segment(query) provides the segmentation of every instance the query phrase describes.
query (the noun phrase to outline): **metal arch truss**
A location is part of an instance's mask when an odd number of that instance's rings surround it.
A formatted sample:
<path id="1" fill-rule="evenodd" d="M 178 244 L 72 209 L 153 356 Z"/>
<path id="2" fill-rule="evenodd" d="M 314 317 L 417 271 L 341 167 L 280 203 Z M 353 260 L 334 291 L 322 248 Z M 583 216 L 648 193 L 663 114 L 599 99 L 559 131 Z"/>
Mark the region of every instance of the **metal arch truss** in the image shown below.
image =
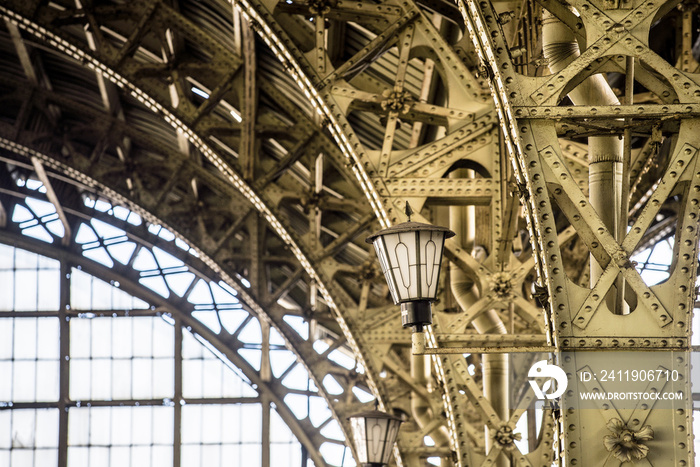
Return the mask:
<path id="1" fill-rule="evenodd" d="M 52 88 L 31 79 L 30 60 L 19 59 L 32 86 L 15 84 L 15 102 L 23 102 L 2 131 L 8 145 L 16 141 L 49 154 L 66 169 L 86 174 L 126 200 L 153 213 L 199 249 L 211 268 L 230 279 L 244 270 L 228 270 L 225 265 L 244 264 L 253 288 L 247 292 L 262 311 L 284 295 L 324 326 L 335 347 L 347 345 L 363 359 L 367 384 L 387 408 L 410 414 L 409 395 L 426 401 L 435 417 L 432 424 L 402 428 L 397 462 L 415 466 L 431 455 L 465 467 L 493 462 L 502 450 L 485 451 L 484 424 L 493 435 L 506 425 L 512 430 L 522 411 L 502 421 L 482 395 L 478 375 L 472 375 L 464 358 L 453 356 L 434 359 L 438 383 L 432 391 L 415 384 L 407 364 L 409 336 L 397 329 L 394 307 L 388 306 L 377 270 L 356 238 L 371 227 L 375 215 L 382 226 L 400 221 L 405 200 L 431 222 L 445 223 L 445 206 L 475 205 L 481 226 L 475 240 L 487 253 L 477 260 L 457 241 L 447 242 L 446 258 L 474 281 L 480 298 L 460 315 L 444 286 L 432 338 L 441 345 L 540 345 L 545 341 L 562 346 L 687 348 L 694 285 L 697 207 L 692 196 L 697 180 L 695 145 L 696 86 L 692 78 L 689 39 L 678 72 L 648 49 L 643 32 L 656 12 L 669 9 L 654 2 L 621 5 L 578 2 L 579 20 L 549 0 L 552 13 L 573 26 L 580 20 L 588 48 L 567 69 L 550 76 L 528 76 L 515 72 L 534 67 L 539 29 L 531 4 L 517 44 L 507 42 L 500 24 L 513 16 L 484 2 L 462 2 L 459 9 L 444 2 L 349 3 L 342 1 L 239 1 L 236 5 L 283 65 L 273 64 L 264 48 L 256 48 L 245 31 L 233 34 L 242 23 L 230 22 L 230 5 L 219 1 L 175 2 L 179 11 L 158 1 L 78 8 L 71 2 L 4 2 L 3 16 L 130 92 L 142 105 L 120 98 L 107 99 L 110 113 L 54 82 Z M 651 135 L 629 164 L 633 229 L 620 243 L 601 225 L 588 202 L 586 147 L 572 137 L 595 136 L 602 126 L 622 133 L 631 121 L 635 137 Z M 646 65 L 635 76 L 656 98 L 633 106 L 559 106 L 560 99 L 587 76 L 599 71 L 625 71 L 618 57 L 633 56 Z M 633 251 L 675 232 L 678 255 L 670 280 L 651 289 L 642 283 L 628 261 Z M 619 271 L 641 299 L 632 316 L 644 323 L 626 327 L 599 305 L 601 294 L 615 281 Z M 527 455 L 508 454 L 519 465 L 550 464 L 562 420 L 545 412 L 543 436 Z M 510 334 L 480 336 L 468 330 L 472 319 L 493 309 L 509 324 Z M 93 120 L 72 133 L 55 127 L 55 118 L 37 116 L 48 95 L 52 108 Z M 580 438 L 575 448 L 568 440 L 584 436 L 576 421 L 566 435 L 565 458 L 584 464 L 580 451 L 603 441 Z M 679 446 L 690 446 L 689 410 L 673 416 Z M 450 446 L 423 446 L 423 438 L 445 425 L 451 430 Z M 676 142 L 670 157 L 680 168 L 654 163 L 662 141 Z M 275 253 L 272 269 L 249 251 L 265 241 Z M 605 272 L 592 288 L 587 271 L 589 249 Z M 534 293 L 548 306 L 544 315 L 531 296 L 534 269 L 540 279 Z M 456 169 L 475 170 L 474 178 L 447 176 Z M 527 220 L 534 252 L 521 244 Z M 511 386 L 528 388 L 522 369 Z M 101 138 L 85 138 L 83 128 L 98 128 Z M 96 78 L 74 71 L 73 78 L 89 84 Z M 271 312 L 269 318 L 286 337 L 280 317 Z M 681 461 L 692 456 L 678 447 L 672 457 Z M 314 375 L 312 353 L 301 356 Z M 204 101 L 193 94 L 192 85 L 209 95 Z M 656 222 L 658 209 L 676 214 Z M 500 138 L 514 156 L 508 165 Z M 38 76 L 59 82 L 59 72 Z M 489 104 L 487 82 L 491 86 L 496 106 Z M 344 407 L 333 403 L 342 425 Z M 265 219 L 261 224 L 250 220 L 259 211 Z M 528 62 L 514 60 L 524 49 Z M 684 29 L 692 20 L 683 12 Z"/>
<path id="2" fill-rule="evenodd" d="M 10 21 L 130 92 L 143 104 L 108 98 L 110 114 L 58 86 L 30 85 L 11 80 L 10 89 L 32 89 L 31 93 L 10 93 L 23 109 L 5 129 L 6 147 L 16 152 L 15 140 L 51 155 L 54 171 L 72 171 L 91 187 L 95 181 L 132 207 L 140 206 L 159 218 L 211 260 L 209 266 L 235 284 L 235 275 L 225 267 L 244 264 L 253 289 L 239 287 L 289 340 L 280 316 L 265 309 L 290 290 L 289 296 L 328 330 L 333 348 L 347 344 L 363 361 L 365 383 L 390 409 L 411 414 L 409 394 L 426 402 L 435 418 L 423 427 L 410 424 L 401 431 L 397 464 L 419 465 L 426 457 L 441 456 L 447 464 L 472 465 L 486 458 L 483 425 L 495 431 L 508 422 L 514 427 L 521 413 L 501 422 L 487 406 L 477 377 L 472 378 L 461 358 L 436 358 L 434 390 L 415 384 L 408 365 L 409 335 L 397 328 L 395 308 L 388 304 L 377 268 L 354 240 L 371 227 L 375 214 L 382 226 L 401 220 L 404 201 L 437 223 L 448 206 L 477 205 L 488 228 L 478 237 L 488 256 L 479 262 L 457 242 L 448 242 L 446 257 L 475 280 L 482 297 L 463 315 L 451 314 L 449 292 L 443 292 L 433 337 L 442 345 L 543 343 L 542 315 L 528 291 L 535 259 L 525 248 L 518 259 L 512 254 L 514 238 L 520 238 L 518 194 L 525 191 L 511 182 L 511 170 L 501 157 L 497 119 L 465 38 L 458 39 L 460 18 L 454 6 L 434 13 L 413 2 L 391 5 L 320 3 L 239 3 L 251 24 L 280 59 L 284 68 L 264 60 L 265 52 L 231 39 L 227 13 L 219 2 L 179 2 L 180 13 L 159 2 L 130 2 L 129 6 L 75 8 L 73 3 L 7 2 L 2 13 Z M 56 122 L 42 120 L 42 132 L 27 131 L 25 123 L 47 102 L 70 117 L 83 116 L 82 126 L 50 130 Z M 496 309 L 510 324 L 511 335 L 479 336 L 468 330 L 471 320 L 488 309 Z M 264 273 L 284 269 L 267 267 L 253 253 L 262 239 L 277 243 L 275 264 L 292 268 L 274 281 Z M 423 438 L 446 426 L 450 429 L 450 445 L 424 446 Z M 547 431 L 531 459 L 548 459 L 552 431 Z M 476 178 L 447 178 L 456 167 L 476 170 Z M 343 43 L 343 29 L 362 35 L 360 47 Z M 254 53 L 259 76 L 254 81 L 246 71 Z M 318 382 L 313 353 L 301 356 Z M 349 409 L 332 402 L 342 426 Z M 85 72 L 75 72 L 74 80 L 94 86 Z M 244 83 L 258 83 L 257 109 L 249 100 L 257 97 Z M 209 97 L 200 102 L 189 86 L 205 92 Z M 309 100 L 295 96 L 293 85 L 300 86 Z M 231 112 L 239 111 L 246 124 L 239 125 Z M 95 130 L 97 137 L 85 138 L 84 128 Z M 260 212 L 266 220 L 260 224 L 250 219 Z M 481 404 L 463 404 L 464 394 Z M 317 303 L 316 290 L 320 291 L 326 304 Z M 561 232 L 562 239 L 570 237 L 572 230 Z M 122 15 L 132 21 L 112 21 Z M 275 111 L 263 103 L 275 102 Z"/>
<path id="3" fill-rule="evenodd" d="M 529 227 L 535 244 L 539 284 L 546 289 L 551 338 L 559 348 L 588 349 L 633 349 L 654 348 L 679 351 L 676 363 L 686 378 L 685 394 L 689 394 L 689 341 L 698 256 L 698 217 L 700 185 L 700 122 L 697 107 L 700 102 L 700 83 L 690 69 L 698 69 L 690 57 L 690 45 L 684 40 L 678 64 L 670 64 L 650 47 L 650 28 L 665 15 L 673 13 L 686 28 L 691 20 L 685 11 L 672 10 L 679 2 L 643 1 L 621 2 L 571 1 L 566 4 L 543 0 L 539 6 L 570 27 L 581 45 L 581 54 L 562 70 L 543 75 L 515 60 L 512 50 L 524 44 L 509 42 L 503 32 L 501 11 L 492 2 L 465 0 L 459 4 L 483 66 L 487 68 L 496 105 L 518 183 L 526 188 Z M 623 184 L 633 188 L 623 192 L 623 207 L 631 200 L 629 210 L 625 209 L 622 236 L 604 223 L 570 169 L 565 152 L 566 137 L 618 135 L 625 143 Z M 604 427 L 613 414 L 601 408 L 600 413 L 562 409 L 560 426 L 564 428 L 560 454 L 568 465 L 597 465 L 607 454 L 600 443 Z M 668 442 L 656 446 L 643 461 L 653 465 L 693 465 L 691 407 L 688 403 L 671 414 L 663 410 L 649 410 L 641 421 L 667 437 Z M 649 92 L 645 100 L 633 95 L 630 85 L 621 105 L 562 105 L 563 98 L 587 78 L 597 73 L 621 73 Z M 662 209 L 679 214 L 671 217 L 672 227 L 665 234 L 676 237 L 669 279 L 652 287 L 646 285 L 633 265 L 632 255 L 647 246 L 645 240 L 659 234 L 657 223 L 668 220 Z M 571 275 L 567 253 L 559 234 L 568 224 L 576 229 L 578 243 L 582 242 L 602 271 L 591 286 Z M 613 314 L 603 299 L 620 276 L 636 299 L 636 306 L 625 296 L 633 311 L 627 315 Z M 640 167 L 645 167 L 651 179 L 639 186 Z M 648 143 L 640 149 L 632 146 L 632 135 Z M 617 414 L 626 423 L 641 423 L 624 412 Z M 665 150 L 650 150 L 656 143 L 666 144 Z"/>
<path id="4" fill-rule="evenodd" d="M 525 342 L 544 344 L 542 312 L 528 292 L 534 259 L 527 251 L 515 258 L 513 244 L 520 237 L 519 202 L 508 165 L 502 162 L 496 115 L 470 55 L 470 44 L 455 26 L 462 23 L 456 10 L 448 4 L 410 2 L 374 4 L 338 2 L 242 2 L 238 4 L 316 107 L 347 158 L 382 225 L 401 221 L 406 200 L 432 222 L 445 222 L 446 206 L 481 206 L 481 221 L 487 225 L 478 239 L 488 256 L 478 261 L 457 241 L 448 242 L 446 257 L 475 281 L 481 298 L 463 314 L 453 315 L 449 291 L 443 290 L 432 340 L 443 345 L 463 345 L 467 342 L 494 346 Z M 434 451 L 446 464 L 473 465 L 486 460 L 483 425 L 496 430 L 507 424 L 514 426 L 522 413 L 504 421 L 493 417 L 494 412 L 463 403 L 465 393 L 487 408 L 480 386 L 460 364 L 464 360 L 445 358 L 433 360 L 440 389 L 429 392 L 413 381 L 406 360 L 406 337 L 395 330 L 393 307 L 385 307 L 378 312 L 360 314 L 362 325 L 357 328 L 378 366 L 402 379 L 416 398 L 427 400 L 434 415 L 444 410 L 446 418 L 436 417 L 410 437 L 403 429 L 398 447 L 408 465 L 421 465 L 430 448 L 416 449 L 423 437 L 446 425 L 452 440 L 442 448 L 449 452 Z M 479 336 L 469 329 L 473 319 L 491 308 L 506 316 L 514 335 Z M 530 457 L 537 460 L 551 458 L 551 432 L 547 433 Z M 446 176 L 457 168 L 472 168 L 479 174 L 474 179 Z M 562 232 L 562 238 L 570 238 L 572 229 Z M 406 407 L 395 399 L 392 408 Z M 490 456 L 497 457 L 501 450 L 496 448 Z M 586 169 L 577 167 L 583 177 Z"/>
<path id="5" fill-rule="evenodd" d="M 366 248 L 355 245 L 356 238 L 372 228 L 374 216 L 341 152 L 324 131 L 324 126 L 296 94 L 298 90 L 266 52 L 257 50 L 257 104 L 243 101 L 255 94 L 242 92 L 241 62 L 230 39 L 228 11 L 188 11 L 188 18 L 159 2 L 79 9 L 70 3 L 3 3 L 2 14 L 15 33 L 11 35 L 18 59 L 7 63 L 12 72 L 3 74 L 4 97 L 10 104 L 0 129 L 3 149 L 28 159 L 35 156 L 52 174 L 74 178 L 88 190 L 125 205 L 155 223 L 165 225 L 196 249 L 202 261 L 232 286 L 259 317 L 275 326 L 301 359 L 320 390 L 328 368 L 323 360 L 336 349 L 350 347 L 364 372 L 350 371 L 342 399 L 327 399 L 347 437 L 349 433 L 346 415 L 359 410 L 351 386 L 367 387 L 386 405 L 409 415 L 410 402 L 406 395 L 415 388 L 400 350 L 388 350 L 394 343 L 406 350 L 411 339 L 388 320 L 392 315 L 381 286 L 377 288 L 378 268 L 367 260 Z M 283 319 L 286 312 L 276 301 L 284 299 L 317 325 L 317 337 L 329 342 L 330 348 L 321 356 L 300 341 Z M 450 459 L 452 451 L 444 447 L 416 447 L 427 433 L 416 430 L 403 435 L 402 450 L 413 450 L 415 459 L 439 455 Z M 237 124 L 236 111 L 257 121 L 248 127 L 247 152 L 241 150 L 243 125 Z M 419 389 L 420 396 L 430 401 L 434 413 L 441 413 L 442 394 Z M 21 37 L 28 32 L 52 49 L 35 48 Z M 376 332 L 367 343 L 362 333 L 371 323 Z M 243 275 L 252 283 L 249 290 L 236 279 Z M 379 378 L 380 368 L 389 368 L 387 378 Z M 209 95 L 203 102 L 193 87 Z M 256 160 L 249 158 L 252 137 Z M 365 325 L 363 318 L 378 317 Z M 121 16 L 139 21 L 120 21 Z"/>

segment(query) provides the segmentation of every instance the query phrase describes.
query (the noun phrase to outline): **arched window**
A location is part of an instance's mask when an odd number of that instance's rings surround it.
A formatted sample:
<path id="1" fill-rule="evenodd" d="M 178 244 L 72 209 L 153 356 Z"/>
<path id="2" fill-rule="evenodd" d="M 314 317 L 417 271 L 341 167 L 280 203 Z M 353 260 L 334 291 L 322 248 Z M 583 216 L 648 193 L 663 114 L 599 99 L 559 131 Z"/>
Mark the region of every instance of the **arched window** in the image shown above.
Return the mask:
<path id="1" fill-rule="evenodd" d="M 140 216 L 105 199 L 85 196 L 83 202 L 95 215 L 74 223 L 74 244 L 69 248 L 52 247 L 65 233 L 54 206 L 43 198 L 41 183 L 29 178 L 18 184 L 21 189 L 35 191 L 38 195 L 10 199 L 10 228 L 3 232 L 0 247 L 0 376 L 0 465 L 13 466 L 126 466 L 261 466 L 265 455 L 274 467 L 314 465 L 288 420 L 310 424 L 322 437 L 319 450 L 327 465 L 355 466 L 341 429 L 306 370 L 276 330 L 257 318 L 237 297 L 236 291 L 215 277 L 208 277 L 188 263 L 188 257 L 196 261 L 196 252 L 161 226 L 145 222 Z M 289 315 L 285 319 L 302 339 L 309 339 L 309 326 L 302 316 Z M 260 384 L 268 361 L 271 381 L 280 388 L 274 393 Z M 330 374 L 323 382 L 325 391 L 342 390 Z M 329 358 L 347 366 L 345 353 L 334 349 Z M 137 238 L 129 228 L 138 228 L 147 239 Z M 314 346 L 320 354 L 327 349 L 321 340 Z M 355 394 L 365 400 L 370 394 Z"/>

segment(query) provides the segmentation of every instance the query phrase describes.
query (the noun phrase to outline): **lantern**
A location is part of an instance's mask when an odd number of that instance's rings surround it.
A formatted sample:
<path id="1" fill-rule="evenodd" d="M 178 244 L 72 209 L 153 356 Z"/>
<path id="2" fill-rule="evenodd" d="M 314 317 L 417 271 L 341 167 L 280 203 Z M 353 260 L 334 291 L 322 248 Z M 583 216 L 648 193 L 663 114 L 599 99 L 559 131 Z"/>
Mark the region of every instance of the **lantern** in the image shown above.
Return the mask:
<path id="1" fill-rule="evenodd" d="M 407 202 L 408 221 L 369 236 L 366 241 L 374 245 L 383 272 L 395 304 L 401 304 L 402 327 L 413 326 L 416 331 L 422 331 L 423 325 L 433 323 L 430 304 L 436 297 L 444 243 L 444 239 L 452 237 L 455 233 L 444 227 L 410 221 L 411 210 Z"/>
<path id="2" fill-rule="evenodd" d="M 360 413 L 349 417 L 355 446 L 361 467 L 378 467 L 387 465 L 391 457 L 394 444 L 398 433 L 399 427 L 402 422 L 401 418 L 376 410 Z"/>

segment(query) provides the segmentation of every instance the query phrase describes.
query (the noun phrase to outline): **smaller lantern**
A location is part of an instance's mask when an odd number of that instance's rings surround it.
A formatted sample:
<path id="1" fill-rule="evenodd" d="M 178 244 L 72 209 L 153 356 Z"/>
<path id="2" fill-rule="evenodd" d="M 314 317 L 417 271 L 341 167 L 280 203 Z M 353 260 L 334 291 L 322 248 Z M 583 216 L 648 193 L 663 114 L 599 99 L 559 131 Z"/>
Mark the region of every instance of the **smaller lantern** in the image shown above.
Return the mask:
<path id="1" fill-rule="evenodd" d="M 360 413 L 349 417 L 354 442 L 359 462 L 362 467 L 379 467 L 387 465 L 391 457 L 394 445 L 402 419 L 375 409 L 374 411 Z"/>
<path id="2" fill-rule="evenodd" d="M 453 237 L 455 233 L 446 228 L 417 222 L 411 222 L 410 217 L 413 211 L 406 202 L 406 211 L 408 221 L 370 235 L 365 241 L 374 245 L 383 272 L 395 304 L 401 304 L 402 326 L 407 327 L 412 326 L 416 332 L 421 332 L 424 325 L 432 324 L 432 316 L 430 304 L 436 297 L 443 250 L 444 240 Z"/>

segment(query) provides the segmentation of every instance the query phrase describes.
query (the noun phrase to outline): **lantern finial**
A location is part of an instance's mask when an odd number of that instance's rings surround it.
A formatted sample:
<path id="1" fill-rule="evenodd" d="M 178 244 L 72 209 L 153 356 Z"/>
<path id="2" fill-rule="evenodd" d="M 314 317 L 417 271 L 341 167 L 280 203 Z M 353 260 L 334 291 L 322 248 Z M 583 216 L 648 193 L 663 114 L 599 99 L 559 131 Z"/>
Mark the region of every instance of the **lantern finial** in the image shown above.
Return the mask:
<path id="1" fill-rule="evenodd" d="M 413 213 L 414 212 L 410 206 L 409 202 L 407 201 L 406 200 L 405 209 L 405 214 L 407 215 L 408 221 L 409 223 L 411 220 L 411 216 Z"/>

